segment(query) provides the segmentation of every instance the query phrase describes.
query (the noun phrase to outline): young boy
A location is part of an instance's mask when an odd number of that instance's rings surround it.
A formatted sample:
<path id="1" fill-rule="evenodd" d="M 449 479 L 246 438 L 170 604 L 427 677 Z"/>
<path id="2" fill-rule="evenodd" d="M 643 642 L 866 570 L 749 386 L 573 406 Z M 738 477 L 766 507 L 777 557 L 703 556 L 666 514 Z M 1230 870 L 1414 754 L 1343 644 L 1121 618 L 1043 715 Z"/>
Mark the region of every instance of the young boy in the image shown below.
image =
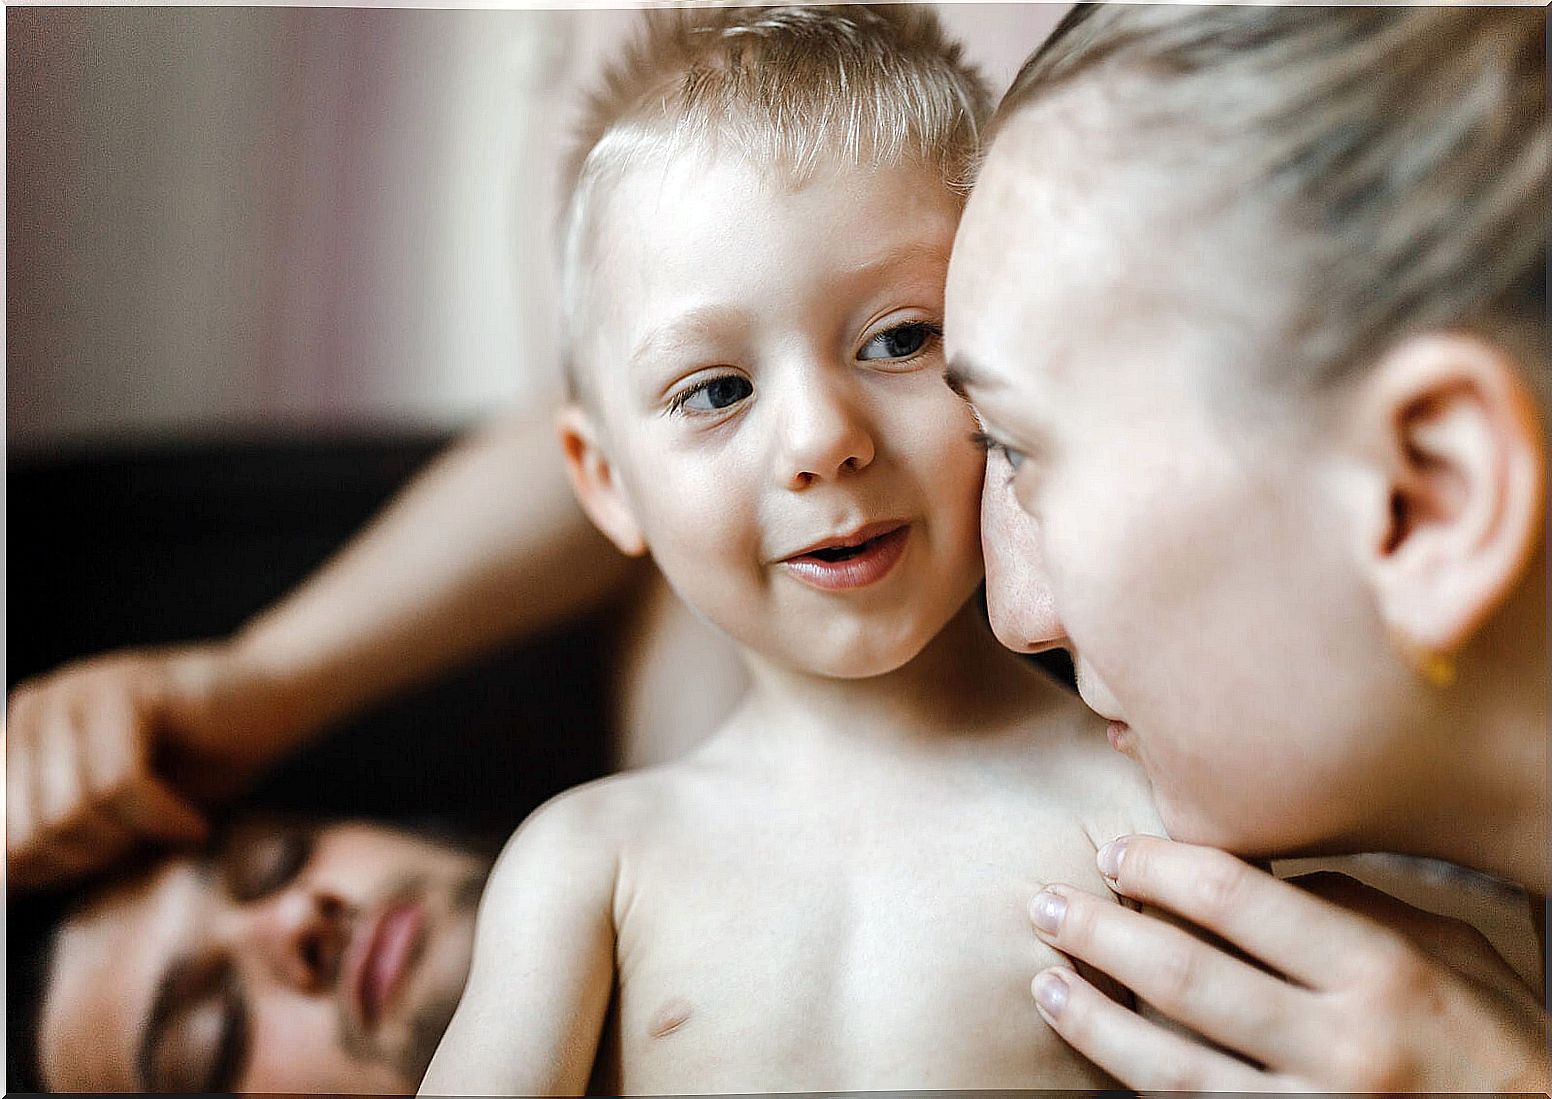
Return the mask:
<path id="1" fill-rule="evenodd" d="M 428 1093 L 581 1093 L 590 1081 L 608 1092 L 653 1093 L 1104 1086 L 1106 1079 L 1053 1036 L 1030 1004 L 1029 980 L 1057 956 L 1030 939 L 1027 901 L 1046 880 L 1082 881 L 1099 891 L 1095 849 L 1116 834 L 1158 828 L 1145 781 L 1096 731 L 1092 715 L 996 644 L 972 599 L 982 575 L 977 514 L 983 467 L 967 408 L 944 387 L 939 337 L 945 269 L 987 96 L 925 8 L 659 11 L 594 103 L 571 198 L 565 281 L 574 395 L 560 429 L 577 492 L 593 521 L 627 554 L 651 553 L 682 597 L 741 646 L 753 686 L 721 732 L 679 762 L 577 788 L 537 812 L 507 845 L 484 896 L 468 989 L 421 1088 Z M 684 691 L 712 689 L 685 667 Z"/>

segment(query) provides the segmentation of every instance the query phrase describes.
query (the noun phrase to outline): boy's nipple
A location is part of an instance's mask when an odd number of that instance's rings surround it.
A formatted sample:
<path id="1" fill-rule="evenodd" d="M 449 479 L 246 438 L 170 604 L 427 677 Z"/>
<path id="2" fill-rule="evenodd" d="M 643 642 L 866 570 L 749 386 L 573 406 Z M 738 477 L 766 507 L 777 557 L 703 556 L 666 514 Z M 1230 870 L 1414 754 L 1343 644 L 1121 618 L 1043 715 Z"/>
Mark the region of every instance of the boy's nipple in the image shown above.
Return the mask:
<path id="1" fill-rule="evenodd" d="M 691 1016 L 691 1006 L 688 1000 L 681 997 L 675 997 L 666 1002 L 656 1013 L 648 1030 L 649 1038 L 663 1038 L 678 1030 Z"/>

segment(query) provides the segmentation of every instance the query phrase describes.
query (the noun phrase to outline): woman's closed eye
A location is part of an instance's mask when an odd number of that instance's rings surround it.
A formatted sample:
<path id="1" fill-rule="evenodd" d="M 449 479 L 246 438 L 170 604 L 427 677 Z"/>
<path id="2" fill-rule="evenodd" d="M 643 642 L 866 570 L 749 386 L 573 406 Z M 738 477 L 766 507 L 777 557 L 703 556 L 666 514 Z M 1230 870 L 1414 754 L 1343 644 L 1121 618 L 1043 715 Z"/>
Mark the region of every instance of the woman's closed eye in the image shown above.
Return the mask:
<path id="1" fill-rule="evenodd" d="M 862 361 L 907 361 L 919 355 L 941 340 L 942 330 L 940 325 L 925 321 L 913 321 L 894 326 L 872 336 L 858 353 L 858 359 Z"/>
<path id="2" fill-rule="evenodd" d="M 753 386 L 747 378 L 740 374 L 730 373 L 711 377 L 695 383 L 680 391 L 671 398 L 667 409 L 670 414 L 686 412 L 703 414 L 721 412 L 746 399 L 753 394 Z"/>
<path id="3" fill-rule="evenodd" d="M 988 454 L 999 454 L 1008 464 L 1010 471 L 1010 478 L 1018 472 L 1026 457 L 1024 453 L 1007 445 L 984 431 L 979 430 L 971 434 L 970 439 L 973 444 Z"/>

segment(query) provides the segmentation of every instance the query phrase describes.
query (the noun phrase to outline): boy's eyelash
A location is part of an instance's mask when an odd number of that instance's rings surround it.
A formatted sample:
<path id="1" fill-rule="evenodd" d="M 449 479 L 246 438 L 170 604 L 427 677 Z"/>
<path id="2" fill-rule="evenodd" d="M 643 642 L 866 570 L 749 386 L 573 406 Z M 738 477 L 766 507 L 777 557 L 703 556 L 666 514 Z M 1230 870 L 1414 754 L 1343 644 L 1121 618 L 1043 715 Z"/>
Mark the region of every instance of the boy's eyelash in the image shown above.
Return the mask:
<path id="1" fill-rule="evenodd" d="M 907 330 L 916 329 L 925 330 L 927 337 L 920 348 L 905 361 L 913 360 L 926 352 L 943 338 L 943 327 L 940 323 L 918 320 L 905 322 L 880 330 L 869 340 Z"/>
<path id="2" fill-rule="evenodd" d="M 673 395 L 670 399 L 665 411 L 667 415 L 676 415 L 684 411 L 684 407 L 691 398 L 730 375 L 718 375 L 703 380 Z"/>
<path id="3" fill-rule="evenodd" d="M 927 338 L 920 349 L 904 361 L 910 361 L 923 354 L 933 345 L 934 341 L 941 341 L 943 334 L 943 327 L 939 323 L 924 321 L 908 321 L 879 331 L 871 339 L 910 329 L 921 329 L 926 332 Z M 684 411 L 684 407 L 691 398 L 725 377 L 720 375 L 715 377 L 708 378 L 673 395 L 666 406 L 665 412 L 669 415 L 675 415 Z"/>
<path id="4" fill-rule="evenodd" d="M 666 414 L 673 415 L 680 413 L 685 403 L 706 384 L 702 383 L 694 387 L 681 391 L 670 398 L 666 410 Z"/>

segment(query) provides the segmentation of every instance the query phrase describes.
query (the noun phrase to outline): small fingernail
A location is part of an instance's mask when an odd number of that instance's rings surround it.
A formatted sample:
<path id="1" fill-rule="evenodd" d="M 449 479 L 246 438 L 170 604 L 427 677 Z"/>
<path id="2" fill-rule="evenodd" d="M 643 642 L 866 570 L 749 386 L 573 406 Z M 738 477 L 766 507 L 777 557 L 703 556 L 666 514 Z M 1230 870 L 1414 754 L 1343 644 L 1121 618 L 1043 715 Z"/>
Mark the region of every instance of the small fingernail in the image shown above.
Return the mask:
<path id="1" fill-rule="evenodd" d="M 1034 924 L 1041 930 L 1053 935 L 1058 933 L 1067 908 L 1066 898 L 1047 890 L 1038 894 L 1030 904 L 1030 916 Z"/>
<path id="2" fill-rule="evenodd" d="M 1116 840 L 1106 844 L 1099 849 L 1096 856 L 1097 865 L 1101 873 L 1109 880 L 1117 880 L 1121 863 L 1126 850 L 1126 840 Z"/>
<path id="3" fill-rule="evenodd" d="M 1033 994 L 1039 1007 L 1050 1020 L 1058 1019 L 1065 1007 L 1068 997 L 1068 987 L 1066 981 L 1057 970 L 1053 969 L 1044 971 L 1036 976 L 1032 984 Z"/>

